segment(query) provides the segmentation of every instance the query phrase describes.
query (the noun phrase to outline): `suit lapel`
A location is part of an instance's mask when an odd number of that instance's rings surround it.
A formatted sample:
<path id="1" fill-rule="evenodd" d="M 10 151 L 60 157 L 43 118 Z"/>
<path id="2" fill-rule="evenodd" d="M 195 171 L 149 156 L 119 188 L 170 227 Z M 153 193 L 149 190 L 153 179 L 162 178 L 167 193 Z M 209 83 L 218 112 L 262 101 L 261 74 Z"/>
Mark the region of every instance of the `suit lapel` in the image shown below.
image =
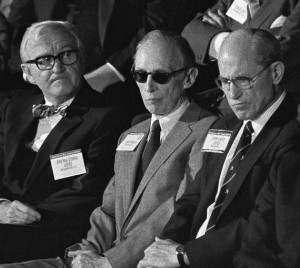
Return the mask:
<path id="1" fill-rule="evenodd" d="M 246 161 L 241 162 L 240 166 L 238 168 L 237 177 L 234 182 L 225 200 L 220 213 L 219 218 L 224 211 L 232 201 L 238 192 L 250 171 L 269 145 L 275 139 L 288 119 L 293 117 L 293 109 L 294 105 L 288 101 L 288 97 L 286 97 L 283 102 L 277 110 L 272 116 L 269 120 L 264 127 L 261 132 L 251 146 L 246 155 Z"/>
<path id="2" fill-rule="evenodd" d="M 134 152 L 122 152 L 121 163 L 123 168 L 122 168 L 120 173 L 122 177 L 122 185 L 123 205 L 124 211 L 126 216 L 133 198 L 136 179 L 137 174 L 137 170 L 145 144 L 146 144 L 147 138 L 149 131 L 151 119 L 150 119 L 145 122 L 137 126 L 132 132 L 145 133 L 143 138 Z"/>
<path id="3" fill-rule="evenodd" d="M 254 28 L 260 28 L 263 23 L 268 20 L 270 16 L 274 16 L 277 12 L 279 17 L 280 13 L 278 13 L 278 7 L 283 5 L 285 1 L 286 0 L 275 0 L 277 1 L 271 0 L 264 0 L 262 4 L 262 5 L 254 16 L 253 19 L 250 20 L 249 27 Z M 271 21 L 270 24 L 272 23 Z"/>
<path id="4" fill-rule="evenodd" d="M 217 153 L 209 153 L 208 160 L 209 161 L 205 160 L 205 165 L 209 165 L 209 170 L 214 170 L 208 174 L 204 173 L 207 178 L 204 179 L 200 190 L 203 189 L 200 194 L 201 195 L 199 205 L 195 214 L 195 219 L 194 217 L 191 233 L 191 237 L 195 238 L 199 229 L 201 225 L 204 221 L 206 217 L 206 212 L 208 207 L 215 201 L 215 197 L 217 193 L 218 186 L 221 172 L 223 167 L 224 162 L 229 151 L 236 136 L 242 125 L 242 121 L 238 120 L 235 116 L 226 122 L 225 121 L 224 126 L 218 127 L 212 127 L 212 129 L 218 129 L 233 130 L 232 134 L 227 146 L 225 152 L 221 154 Z M 213 165 L 214 167 L 210 166 Z"/>
<path id="5" fill-rule="evenodd" d="M 133 209 L 142 193 L 149 182 L 157 171 L 177 149 L 189 136 L 192 133 L 193 125 L 199 120 L 200 116 L 205 117 L 204 112 L 199 106 L 194 103 L 192 103 L 187 110 L 182 116 L 163 142 L 155 155 L 149 165 L 137 189 L 130 206 L 128 214 Z"/>
<path id="6" fill-rule="evenodd" d="M 108 24 L 109 21 L 115 4 L 115 0 L 99 0 L 98 3 L 98 19 L 99 23 L 98 24 L 100 41 L 103 49 L 104 40 Z"/>
<path id="7" fill-rule="evenodd" d="M 68 118 L 66 117 L 62 118 L 52 131 L 50 133 L 39 150 L 36 157 L 30 172 L 26 181 L 24 189 L 26 190 L 27 188 L 37 176 L 44 167 L 48 164 L 50 160 L 49 156 L 55 154 L 58 145 L 61 141 L 66 133 L 71 129 L 82 122 L 82 119 L 78 116 L 72 118 Z"/>
<path id="8" fill-rule="evenodd" d="M 82 87 L 71 104 L 67 109 L 67 115 L 61 119 L 58 123 L 52 130 L 42 145 L 38 152 L 34 162 L 26 180 L 24 187 L 24 193 L 34 180 L 39 178 L 39 174 L 44 167 L 49 164 L 50 159 L 49 156 L 58 152 L 57 148 L 66 134 L 73 128 L 78 125 L 82 122 L 82 114 L 86 113 L 89 109 L 88 104 L 88 92 L 86 88 L 86 83 L 84 82 Z"/>
<path id="9" fill-rule="evenodd" d="M 174 128 L 162 144 L 153 158 L 148 167 L 143 177 L 139 186 L 138 187 L 131 205 L 130 210 L 134 206 L 139 197 L 142 193 L 144 189 L 157 171 L 170 156 L 181 144 L 189 135 L 191 132 L 190 128 L 184 123 L 178 123 Z"/>
<path id="10" fill-rule="evenodd" d="M 238 174 L 230 190 L 228 195 L 225 200 L 223 205 L 219 217 L 223 212 L 232 201 L 238 192 L 242 185 L 248 174 L 255 164 L 255 163 L 260 157 L 268 146 L 273 140 L 277 135 L 280 129 L 273 129 L 265 128 L 260 134 L 254 142 L 249 150 L 246 155 L 246 161 L 241 162 L 238 168 Z"/>

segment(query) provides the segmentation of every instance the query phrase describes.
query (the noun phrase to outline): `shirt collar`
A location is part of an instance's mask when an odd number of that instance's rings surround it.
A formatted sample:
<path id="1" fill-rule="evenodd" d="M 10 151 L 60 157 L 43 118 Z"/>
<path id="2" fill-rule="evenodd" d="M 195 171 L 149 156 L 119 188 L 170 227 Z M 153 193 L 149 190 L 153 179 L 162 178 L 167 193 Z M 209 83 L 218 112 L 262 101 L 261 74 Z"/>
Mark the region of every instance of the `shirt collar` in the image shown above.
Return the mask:
<path id="1" fill-rule="evenodd" d="M 270 118 L 275 112 L 277 110 L 284 99 L 286 95 L 286 94 L 285 90 L 276 101 L 260 116 L 256 119 L 252 121 L 250 120 L 246 120 L 243 122 L 243 126 L 249 121 L 251 121 L 252 125 L 255 135 L 258 135 L 267 122 Z"/>
<path id="2" fill-rule="evenodd" d="M 164 116 L 152 114 L 151 122 L 151 126 L 155 120 L 159 120 L 160 125 L 161 129 L 161 138 L 162 140 L 167 136 L 184 112 L 185 112 L 189 105 L 190 104 L 188 99 L 186 97 L 185 99 L 182 103 L 176 110 L 169 114 Z"/>
<path id="3" fill-rule="evenodd" d="M 60 107 L 65 106 L 69 106 L 71 104 L 75 97 L 72 98 L 59 105 Z M 53 104 L 49 101 L 45 98 L 47 97 L 44 97 L 45 101 L 45 105 L 47 105 L 52 106 Z"/>

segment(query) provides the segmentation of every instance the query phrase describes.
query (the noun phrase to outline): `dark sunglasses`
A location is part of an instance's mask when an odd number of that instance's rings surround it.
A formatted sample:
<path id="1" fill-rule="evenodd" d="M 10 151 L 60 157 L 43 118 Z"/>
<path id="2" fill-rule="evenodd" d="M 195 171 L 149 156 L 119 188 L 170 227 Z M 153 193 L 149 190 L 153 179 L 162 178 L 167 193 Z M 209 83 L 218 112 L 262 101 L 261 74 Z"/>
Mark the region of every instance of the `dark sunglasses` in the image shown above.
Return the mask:
<path id="1" fill-rule="evenodd" d="M 171 79 L 172 77 L 181 72 L 190 68 L 192 67 L 186 67 L 172 72 L 166 73 L 168 72 L 151 72 L 141 71 L 143 70 L 136 71 L 132 68 L 131 72 L 135 80 L 140 83 L 145 83 L 147 80 L 148 75 L 151 75 L 153 80 L 157 83 L 160 84 L 164 84 L 168 83 Z"/>

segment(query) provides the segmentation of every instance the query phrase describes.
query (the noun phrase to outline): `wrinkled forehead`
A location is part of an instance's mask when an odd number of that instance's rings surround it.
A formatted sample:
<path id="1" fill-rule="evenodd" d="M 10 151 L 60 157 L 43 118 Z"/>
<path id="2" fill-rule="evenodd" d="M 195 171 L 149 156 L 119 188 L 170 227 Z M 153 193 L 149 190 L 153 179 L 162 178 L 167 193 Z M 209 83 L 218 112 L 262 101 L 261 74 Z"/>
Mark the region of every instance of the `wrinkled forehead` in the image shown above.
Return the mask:
<path id="1" fill-rule="evenodd" d="M 259 68 L 259 66 L 255 57 L 256 57 L 251 49 L 246 47 L 242 48 L 232 46 L 222 50 L 219 55 L 218 62 L 219 70 L 221 76 L 229 78 L 229 77 L 244 76 L 251 74 Z"/>
<path id="2" fill-rule="evenodd" d="M 178 48 L 172 43 L 162 40 L 149 40 L 141 45 L 136 53 L 135 62 L 136 65 L 147 65 L 156 66 L 156 69 L 162 69 L 160 70 L 168 69 L 172 70 L 178 67 L 183 67 L 184 60 L 182 55 Z"/>

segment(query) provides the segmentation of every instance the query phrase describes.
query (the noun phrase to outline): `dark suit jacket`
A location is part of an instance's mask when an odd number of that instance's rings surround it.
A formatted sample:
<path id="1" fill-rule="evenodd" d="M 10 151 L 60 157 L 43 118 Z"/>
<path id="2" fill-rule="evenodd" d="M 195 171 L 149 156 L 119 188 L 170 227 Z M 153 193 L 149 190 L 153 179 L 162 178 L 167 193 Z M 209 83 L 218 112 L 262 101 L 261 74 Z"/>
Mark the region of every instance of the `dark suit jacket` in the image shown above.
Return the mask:
<path id="1" fill-rule="evenodd" d="M 280 41 L 283 52 L 284 62 L 286 66 L 285 79 L 287 83 L 288 91 L 295 92 L 299 91 L 297 86 L 300 81 L 300 54 L 299 50 L 300 42 L 300 2 L 297 0 L 279 0 L 275 1 L 271 0 L 263 0 L 260 8 L 254 16 L 249 22 L 245 22 L 243 25 L 227 16 L 226 25 L 226 29 L 219 29 L 207 23 L 202 23 L 202 14 L 200 14 L 186 26 L 183 32 L 183 35 L 189 42 L 196 55 L 197 62 L 203 64 L 208 62 L 209 45 L 213 37 L 217 34 L 224 31 L 232 31 L 243 28 L 249 27 L 254 28 L 258 28 L 270 31 L 276 36 L 280 36 Z M 214 10 L 221 9 L 225 14 L 233 2 L 233 0 L 220 0 L 211 8 Z M 282 27 L 271 28 L 272 23 L 280 16 L 284 16 L 287 17 Z"/>
<path id="2" fill-rule="evenodd" d="M 300 159 L 300 154 L 283 158 L 275 164 L 270 173 L 269 177 L 258 196 L 255 207 L 250 216 L 248 229 L 242 245 L 242 250 L 236 255 L 234 263 L 236 267 L 299 267 L 300 263 L 300 197 L 299 193 L 300 189 L 300 171 L 299 167 Z"/>
<path id="3" fill-rule="evenodd" d="M 131 268 L 136 267 L 138 262 L 143 256 L 143 251 L 154 241 L 154 237 L 159 234 L 173 212 L 176 194 L 182 193 L 188 182 L 184 178 L 185 165 L 188 159 L 191 148 L 197 138 L 204 137 L 209 127 L 216 118 L 211 113 L 192 103 L 163 142 L 150 163 L 135 193 L 134 190 L 137 170 L 143 150 L 149 131 L 150 119 L 136 125 L 122 134 L 119 143 L 130 133 L 145 133 L 143 139 L 134 151 L 117 151 L 115 158 L 115 174 L 105 191 L 102 206 L 94 210 L 91 219 L 91 228 L 85 241 L 69 250 L 75 250 L 78 245 L 82 249 L 90 249 L 105 254 L 113 268 Z"/>
<path id="4" fill-rule="evenodd" d="M 202 168 L 191 185 L 187 189 L 182 198 L 178 200 L 174 214 L 164 229 L 163 233 L 163 237 L 172 239 L 181 243 L 185 243 L 188 257 L 192 267 L 231 267 L 231 263 L 233 255 L 240 247 L 242 238 L 247 225 L 250 212 L 253 208 L 256 197 L 266 179 L 275 160 L 291 153 L 292 151 L 299 150 L 299 138 L 300 130 L 299 123 L 295 120 L 296 116 L 296 108 L 288 98 L 286 98 L 264 127 L 246 154 L 245 159 L 240 165 L 235 179 L 222 207 L 221 211 L 214 230 L 206 235 L 196 239 L 195 238 L 200 227 L 206 218 L 206 210 L 214 201 L 218 186 L 219 179 L 222 167 L 228 151 L 237 133 L 241 126 L 242 122 L 232 115 L 226 116 L 220 119 L 213 124 L 212 129 L 224 129 L 233 131 L 232 136 L 224 153 L 204 153 Z M 201 146 L 196 143 L 199 151 L 201 150 Z"/>
<path id="5" fill-rule="evenodd" d="M 77 238 L 86 232 L 88 225 L 88 219 L 93 209 L 100 204 L 102 194 L 113 173 L 113 159 L 118 137 L 125 128 L 122 116 L 117 110 L 106 106 L 102 99 L 100 94 L 92 90 L 84 80 L 80 90 L 71 104 L 67 109 L 67 115 L 63 117 L 47 137 L 34 159 L 33 163 L 28 162 L 24 154 L 26 141 L 32 140 L 36 130 L 38 119 L 33 119 L 31 111 L 33 104 L 43 103 L 43 96 L 38 88 L 26 91 L 21 91 L 13 96 L 4 109 L 0 130 L 0 170 L 1 174 L 0 187 L 0 197 L 12 200 L 17 200 L 28 204 L 41 213 L 42 219 L 36 225 L 46 229 L 53 229 L 58 232 L 69 233 Z M 49 156 L 55 154 L 81 148 L 87 173 L 59 180 L 54 180 Z M 29 132 L 33 132 L 30 137 Z"/>

